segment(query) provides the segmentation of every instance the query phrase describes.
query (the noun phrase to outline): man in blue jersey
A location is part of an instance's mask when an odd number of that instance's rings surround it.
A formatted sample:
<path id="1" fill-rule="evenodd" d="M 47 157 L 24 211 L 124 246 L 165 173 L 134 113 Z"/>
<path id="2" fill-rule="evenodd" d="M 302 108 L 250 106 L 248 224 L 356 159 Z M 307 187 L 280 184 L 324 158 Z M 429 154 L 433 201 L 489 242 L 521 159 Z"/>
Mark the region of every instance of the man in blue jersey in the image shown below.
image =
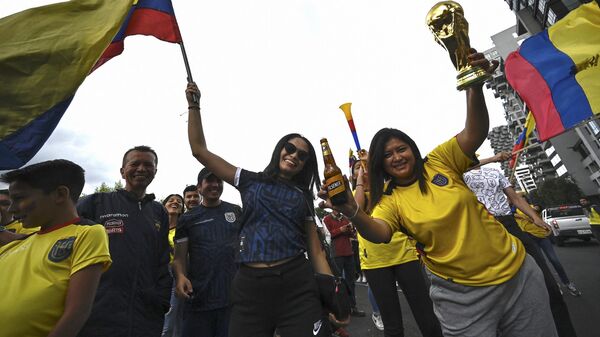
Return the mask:
<path id="1" fill-rule="evenodd" d="M 177 295 L 186 300 L 184 311 L 183 337 L 189 336 L 208 337 L 228 337 L 228 331 L 230 308 L 229 295 L 231 284 L 237 268 L 235 259 L 238 248 L 238 235 L 240 228 L 241 207 L 221 200 L 220 197 L 223 191 L 223 181 L 204 168 L 198 175 L 198 190 L 203 198 L 200 205 L 186 212 L 179 220 L 175 237 L 175 255 L 173 266 L 177 282 Z"/>

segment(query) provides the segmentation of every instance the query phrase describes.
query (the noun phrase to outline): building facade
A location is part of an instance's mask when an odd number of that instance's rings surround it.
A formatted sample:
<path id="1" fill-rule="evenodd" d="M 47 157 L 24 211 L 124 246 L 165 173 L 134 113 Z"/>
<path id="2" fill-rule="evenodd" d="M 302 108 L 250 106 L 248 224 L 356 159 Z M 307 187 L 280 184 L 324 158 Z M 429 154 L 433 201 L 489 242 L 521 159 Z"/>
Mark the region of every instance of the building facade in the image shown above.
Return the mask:
<path id="1" fill-rule="evenodd" d="M 600 194 L 600 123 L 596 121 L 589 121 L 543 143 L 538 142 L 537 133 L 533 135 L 528 145 L 537 144 L 523 152 L 517 171 L 525 172 L 528 168 L 530 176 L 519 174 L 525 179 L 531 179 L 537 183 L 549 178 L 563 175 L 568 172 L 584 194 L 589 196 Z M 488 88 L 493 89 L 496 97 L 502 100 L 505 111 L 508 132 L 512 137 L 513 143 L 522 131 L 525 122 L 527 107 L 505 80 L 503 62 L 511 51 L 515 51 L 524 39 L 549 27 L 583 3 L 591 1 L 563 0 L 505 0 L 511 10 L 515 13 L 516 25 L 493 36 L 494 48 L 485 52 L 489 58 L 496 59 L 501 62 L 500 70 L 502 74 L 497 76 L 488 84 Z M 531 187 L 530 180 L 526 182 L 522 181 L 518 177 L 519 185 L 526 190 Z M 493 128 L 488 137 L 491 141 L 493 137 L 498 137 Z M 499 145 L 506 141 L 497 141 Z"/>

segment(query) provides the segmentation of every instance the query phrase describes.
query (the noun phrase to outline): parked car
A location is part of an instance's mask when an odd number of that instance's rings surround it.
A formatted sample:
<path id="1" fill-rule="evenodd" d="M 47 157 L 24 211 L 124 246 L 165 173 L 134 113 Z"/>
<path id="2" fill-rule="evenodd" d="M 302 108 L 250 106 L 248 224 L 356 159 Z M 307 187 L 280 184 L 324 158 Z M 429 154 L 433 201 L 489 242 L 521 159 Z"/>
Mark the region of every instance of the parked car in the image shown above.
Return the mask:
<path id="1" fill-rule="evenodd" d="M 589 224 L 589 219 L 586 215 L 582 207 L 578 205 L 564 205 L 566 206 L 553 207 L 542 210 L 542 216 L 543 220 L 552 226 L 554 241 L 557 245 L 562 246 L 567 238 L 577 238 L 588 242 L 593 236 L 591 228 Z"/>

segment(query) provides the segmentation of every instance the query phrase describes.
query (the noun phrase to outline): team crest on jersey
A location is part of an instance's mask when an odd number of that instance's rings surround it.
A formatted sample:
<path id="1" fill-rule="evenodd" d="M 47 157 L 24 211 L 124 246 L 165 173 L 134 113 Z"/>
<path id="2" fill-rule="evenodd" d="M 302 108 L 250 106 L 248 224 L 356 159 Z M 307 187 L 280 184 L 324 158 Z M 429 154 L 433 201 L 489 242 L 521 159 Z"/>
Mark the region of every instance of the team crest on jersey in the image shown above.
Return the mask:
<path id="1" fill-rule="evenodd" d="M 236 216 L 234 212 L 227 212 L 224 214 L 226 222 L 232 223 L 236 221 Z"/>
<path id="2" fill-rule="evenodd" d="M 122 234 L 124 231 L 124 224 L 123 220 L 119 219 L 109 219 L 111 220 L 107 220 L 104 224 L 105 228 L 107 234 Z"/>
<path id="3" fill-rule="evenodd" d="M 48 255 L 48 259 L 53 262 L 59 262 L 64 260 L 70 256 L 72 252 L 74 242 L 77 237 L 74 236 L 59 240 L 53 245 Z"/>
<path id="4" fill-rule="evenodd" d="M 441 187 L 448 185 L 449 181 L 447 177 L 439 173 L 435 175 L 432 180 L 432 183 L 438 186 L 443 186 Z"/>
<path id="5" fill-rule="evenodd" d="M 161 227 L 161 226 L 160 222 L 155 222 L 155 223 L 154 225 L 157 232 L 160 231 Z"/>

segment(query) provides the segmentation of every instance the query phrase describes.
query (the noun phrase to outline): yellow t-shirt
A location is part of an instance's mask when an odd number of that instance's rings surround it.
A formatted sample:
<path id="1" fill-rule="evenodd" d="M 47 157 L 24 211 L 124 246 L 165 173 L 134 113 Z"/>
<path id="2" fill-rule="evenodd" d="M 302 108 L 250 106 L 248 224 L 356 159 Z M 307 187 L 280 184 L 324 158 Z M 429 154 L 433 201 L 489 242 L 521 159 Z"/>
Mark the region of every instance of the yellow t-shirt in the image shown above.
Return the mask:
<path id="1" fill-rule="evenodd" d="M 359 252 L 361 268 L 367 270 L 393 266 L 417 260 L 418 258 L 414 244 L 404 233 L 399 232 L 395 232 L 390 242 L 386 244 L 378 244 L 370 242 L 357 233 L 357 237 L 359 244 Z M 369 194 L 367 191 L 365 194 L 368 198 Z"/>
<path id="2" fill-rule="evenodd" d="M 517 209 L 514 217 L 517 223 L 522 230 L 536 237 L 540 238 L 544 238 L 548 236 L 552 231 L 547 231 L 540 227 L 534 224 L 530 217 L 522 212 L 521 210 Z"/>
<path id="3" fill-rule="evenodd" d="M 27 228 L 23 227 L 22 222 L 18 221 L 20 220 L 16 220 L 12 222 L 5 226 L 5 230 L 6 229 L 17 234 L 23 234 L 28 235 L 39 231 L 41 227 Z"/>
<path id="4" fill-rule="evenodd" d="M 399 231 L 401 226 L 421 245 L 424 252 L 422 261 L 430 271 L 438 276 L 460 284 L 471 286 L 486 286 L 500 284 L 509 280 L 517 273 L 525 257 L 525 251 L 520 241 L 508 233 L 504 227 L 490 215 L 464 182 L 462 175 L 473 162 L 465 155 L 455 137 L 435 148 L 429 155 L 425 165 L 428 192 L 423 196 L 417 182 L 407 186 L 396 187 L 390 195 L 384 195 L 372 213 L 373 217 L 383 220 L 395 231 Z"/>
<path id="5" fill-rule="evenodd" d="M 102 225 L 89 226 L 72 224 L 44 233 L 39 232 L 24 239 L 12 242 L 0 248 L 0 283 L 1 287 L 0 313 L 3 323 L 0 332 L 0 337 L 31 336 L 46 336 L 53 328 L 64 312 L 65 299 L 71 275 L 91 265 L 100 263 L 104 265 L 104 271 L 111 265 L 107 235 Z"/>
<path id="6" fill-rule="evenodd" d="M 176 227 L 169 229 L 168 240 L 170 248 L 170 263 L 172 263 L 174 259 L 174 238 L 176 231 Z"/>

